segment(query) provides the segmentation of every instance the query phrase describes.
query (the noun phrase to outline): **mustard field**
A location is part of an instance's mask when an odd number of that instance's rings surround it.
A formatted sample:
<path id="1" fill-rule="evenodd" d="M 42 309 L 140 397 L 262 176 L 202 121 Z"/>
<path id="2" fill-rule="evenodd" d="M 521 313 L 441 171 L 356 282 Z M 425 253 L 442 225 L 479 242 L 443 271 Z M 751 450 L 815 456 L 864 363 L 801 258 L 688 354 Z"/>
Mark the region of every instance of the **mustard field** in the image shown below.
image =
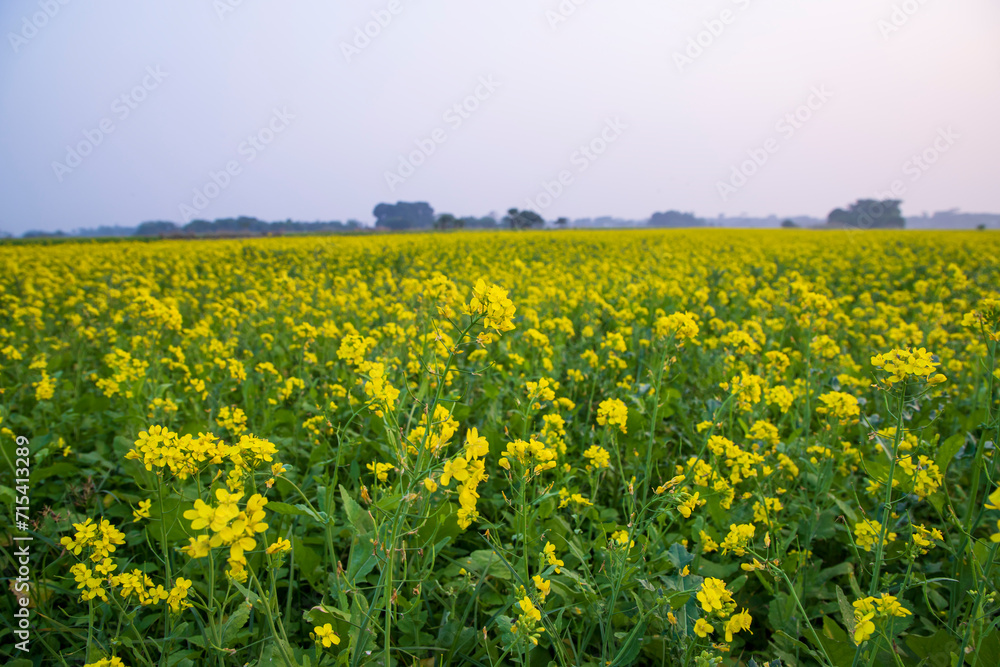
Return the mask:
<path id="1" fill-rule="evenodd" d="M 1000 663 L 1000 471 L 995 447 L 1000 440 L 1000 236 L 990 233 L 699 230 L 458 233 L 218 240 L 0 245 L 0 499 L 0 560 L 4 575 L 0 655 L 8 665 L 117 666 L 615 666 L 637 665 L 994 667 Z"/>

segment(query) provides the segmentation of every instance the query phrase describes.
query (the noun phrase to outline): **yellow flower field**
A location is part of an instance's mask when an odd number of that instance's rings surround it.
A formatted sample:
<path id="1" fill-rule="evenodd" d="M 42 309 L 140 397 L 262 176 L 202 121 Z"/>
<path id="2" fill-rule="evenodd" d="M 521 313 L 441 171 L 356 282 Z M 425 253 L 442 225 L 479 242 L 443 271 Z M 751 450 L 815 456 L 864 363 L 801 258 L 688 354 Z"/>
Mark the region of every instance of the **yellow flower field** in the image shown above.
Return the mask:
<path id="1" fill-rule="evenodd" d="M 10 591 L 1 604 L 5 647 L 30 637 L 32 659 L 11 652 L 11 666 L 498 665 L 994 666 L 1000 663 L 1000 472 L 994 446 L 1000 441 L 1000 237 L 989 233 L 736 231 L 732 230 L 342 236 L 233 240 L 0 245 L 1 497 L 5 505 L 0 554 Z"/>

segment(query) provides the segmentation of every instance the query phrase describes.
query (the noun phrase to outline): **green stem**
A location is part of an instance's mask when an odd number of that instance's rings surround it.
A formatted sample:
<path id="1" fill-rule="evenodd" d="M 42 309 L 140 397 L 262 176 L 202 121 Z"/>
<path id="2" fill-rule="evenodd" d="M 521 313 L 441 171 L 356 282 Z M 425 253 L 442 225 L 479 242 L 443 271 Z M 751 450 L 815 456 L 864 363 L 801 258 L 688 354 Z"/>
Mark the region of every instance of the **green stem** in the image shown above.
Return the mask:
<path id="1" fill-rule="evenodd" d="M 296 663 L 286 654 L 286 647 L 287 641 L 283 641 L 283 628 L 281 633 L 279 633 L 274 621 L 269 598 L 265 596 L 263 589 L 255 574 L 251 573 L 251 579 L 256 589 L 260 602 L 273 637 L 278 645 L 278 648 L 286 667 L 296 667 Z"/>
<path id="2" fill-rule="evenodd" d="M 168 542 L 166 526 L 166 519 L 163 502 L 162 479 L 157 473 L 157 494 L 160 512 L 160 517 L 161 547 L 163 554 L 166 574 L 165 583 L 165 588 L 169 589 L 172 588 L 172 573 Z M 168 647 L 167 643 L 170 633 L 169 610 L 167 605 L 164 605 L 163 616 L 164 630 L 162 651 L 160 663 L 165 664 L 168 653 Z"/>
<path id="3" fill-rule="evenodd" d="M 1000 542 L 994 542 L 991 547 L 988 562 L 988 566 L 983 577 L 983 583 L 977 587 L 977 593 L 976 600 L 971 612 L 963 638 L 962 644 L 958 656 L 964 656 L 973 627 L 973 621 L 979 616 L 986 590 L 988 586 L 995 560 L 997 549 L 1000 545 Z M 982 633 L 977 637 L 976 650 L 972 653 L 978 656 L 978 652 L 979 646 L 982 640 Z M 973 565 L 974 569 L 978 566 L 978 562 L 973 555 Z"/>
<path id="4" fill-rule="evenodd" d="M 652 456 L 655 432 L 660 404 L 660 396 L 663 372 L 669 348 L 665 348 L 659 358 L 656 378 L 653 407 L 650 424 L 645 465 L 645 487 L 643 493 L 643 506 L 648 502 L 648 497 L 649 489 L 652 483 Z"/>
<path id="5" fill-rule="evenodd" d="M 900 388 L 899 399 L 897 405 L 897 422 L 886 487 L 886 494 L 881 519 L 880 535 L 876 545 L 875 560 L 873 574 L 869 589 L 869 596 L 874 596 L 878 589 L 881 569 L 884 558 L 884 545 L 888 531 L 889 523 L 891 519 L 893 482 L 898 450 L 903 434 L 903 409 L 905 401 L 906 387 L 904 382 Z"/>
<path id="6" fill-rule="evenodd" d="M 768 570 L 773 574 L 777 574 L 786 584 L 804 622 L 809 629 L 814 642 L 819 648 L 822 653 L 828 667 L 834 667 L 834 664 L 826 650 L 810 620 L 790 580 L 783 570 L 779 567 L 769 565 Z"/>

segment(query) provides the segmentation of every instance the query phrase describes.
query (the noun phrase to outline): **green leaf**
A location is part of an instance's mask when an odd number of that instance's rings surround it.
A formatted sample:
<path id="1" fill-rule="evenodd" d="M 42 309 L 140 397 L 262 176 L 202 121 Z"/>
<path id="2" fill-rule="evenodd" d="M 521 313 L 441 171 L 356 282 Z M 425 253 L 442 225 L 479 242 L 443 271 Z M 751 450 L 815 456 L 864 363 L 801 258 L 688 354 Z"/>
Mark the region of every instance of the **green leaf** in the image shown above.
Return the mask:
<path id="1" fill-rule="evenodd" d="M 821 645 L 816 645 L 816 649 L 823 648 L 829 656 L 835 667 L 850 667 L 853 663 L 856 647 L 843 628 L 828 616 L 823 616 L 823 630 L 816 633 L 818 639 Z M 805 638 L 815 644 L 816 640 L 811 632 L 805 632 Z"/>
<path id="2" fill-rule="evenodd" d="M 974 667 L 991 667 L 1000 664 L 1000 631 L 995 630 L 984 636 L 978 646 L 971 664 Z"/>
<path id="3" fill-rule="evenodd" d="M 842 621 L 847 630 L 848 636 L 853 636 L 855 631 L 855 620 L 853 610 L 853 606 L 848 599 L 840 586 L 836 586 L 836 590 L 839 608 L 841 613 Z"/>
<path id="4" fill-rule="evenodd" d="M 957 654 L 959 647 L 958 642 L 947 629 L 940 629 L 932 636 L 909 635 L 905 640 L 906 645 L 920 660 L 926 660 L 928 665 L 949 665 L 951 654 Z"/>
<path id="5" fill-rule="evenodd" d="M 246 624 L 249 618 L 253 606 L 244 601 L 239 603 L 236 610 L 231 614 L 224 627 L 223 632 L 223 647 L 229 647 L 238 633 Z"/>
<path id="6" fill-rule="evenodd" d="M 256 593 L 252 591 L 239 582 L 233 579 L 230 579 L 231 582 L 250 603 L 255 604 L 262 599 Z"/>
<path id="7" fill-rule="evenodd" d="M 317 552 L 308 546 L 297 536 L 292 536 L 294 561 L 300 572 L 306 579 L 309 583 L 315 587 L 316 583 L 323 577 L 324 572 L 318 568 L 322 559 Z"/>
<path id="8" fill-rule="evenodd" d="M 31 484 L 35 485 L 48 478 L 54 476 L 60 476 L 70 478 L 78 474 L 78 469 L 75 465 L 65 462 L 58 462 L 47 467 L 36 470 L 30 474 Z"/>
<path id="9" fill-rule="evenodd" d="M 359 582 L 373 570 L 378 563 L 374 551 L 374 544 L 369 534 L 357 535 L 353 538 L 346 575 L 348 582 L 353 586 L 357 586 Z"/>
<path id="10" fill-rule="evenodd" d="M 284 649 L 284 654 L 290 662 L 291 667 L 300 667 L 294 656 L 294 651 L 286 644 L 282 643 L 279 645 L 280 640 L 272 638 L 262 651 L 260 663 L 257 663 L 258 667 L 289 667 L 289 663 L 283 657 L 281 649 Z"/>
<path id="11" fill-rule="evenodd" d="M 684 546 L 680 542 L 676 542 L 670 546 L 667 552 L 667 558 L 675 568 L 679 571 L 689 564 L 694 560 L 694 555 L 690 554 Z"/>
<path id="12" fill-rule="evenodd" d="M 365 619 L 369 612 L 369 605 L 367 600 L 364 595 L 358 594 L 352 595 L 351 610 L 351 628 L 352 626 L 350 646 L 352 657 L 360 651 L 365 652 L 373 649 L 375 645 L 375 634 L 371 627 L 371 622 L 365 623 Z M 363 623 L 366 625 L 365 632 L 365 636 L 362 638 L 358 637 Z"/>
<path id="13" fill-rule="evenodd" d="M 294 506 L 286 503 L 274 501 L 267 502 L 267 509 L 283 515 L 308 516 L 313 516 L 313 518 L 317 518 L 315 512 L 308 511 L 308 509 L 303 509 L 304 506 L 300 505 L 296 505 Z"/>
<path id="14" fill-rule="evenodd" d="M 631 630 L 615 658 L 612 663 L 612 667 L 620 667 L 633 664 L 637 657 L 641 649 L 641 640 L 644 635 L 647 623 L 643 620 Z"/>
<path id="15" fill-rule="evenodd" d="M 951 461 L 964 444 L 966 440 L 966 436 L 963 432 L 951 436 L 942 443 L 939 449 L 935 462 L 939 468 L 942 475 L 946 474 Z"/>
<path id="16" fill-rule="evenodd" d="M 500 579 L 509 580 L 512 576 L 511 572 L 502 562 L 501 558 L 491 549 L 474 551 L 467 556 L 458 559 L 444 570 L 444 574 L 451 577 L 458 576 L 462 568 L 477 576 L 490 576 Z"/>
<path id="17" fill-rule="evenodd" d="M 349 494 L 346 488 L 340 484 L 340 489 L 344 512 L 349 522 L 359 534 L 365 534 L 374 531 L 374 524 L 371 518 L 368 514 Z"/>

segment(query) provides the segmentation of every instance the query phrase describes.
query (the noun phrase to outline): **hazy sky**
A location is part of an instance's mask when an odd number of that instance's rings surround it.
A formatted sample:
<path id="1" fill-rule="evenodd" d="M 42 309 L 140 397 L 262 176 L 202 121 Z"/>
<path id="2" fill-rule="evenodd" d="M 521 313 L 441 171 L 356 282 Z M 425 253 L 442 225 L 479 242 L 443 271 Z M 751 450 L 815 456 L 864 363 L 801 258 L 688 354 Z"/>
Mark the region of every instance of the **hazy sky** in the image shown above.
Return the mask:
<path id="1" fill-rule="evenodd" d="M 0 9 L 0 229 L 12 233 L 140 222 L 251 215 L 266 220 L 370 220 L 377 202 L 428 201 L 439 213 L 476 214 L 532 207 L 547 219 L 609 215 L 639 219 L 671 208 L 701 215 L 824 215 L 859 198 L 897 196 L 906 215 L 958 207 L 969 212 L 1000 211 L 1000 4 L 995 0 L 702 0 L 145 0 L 3 0 Z"/>

